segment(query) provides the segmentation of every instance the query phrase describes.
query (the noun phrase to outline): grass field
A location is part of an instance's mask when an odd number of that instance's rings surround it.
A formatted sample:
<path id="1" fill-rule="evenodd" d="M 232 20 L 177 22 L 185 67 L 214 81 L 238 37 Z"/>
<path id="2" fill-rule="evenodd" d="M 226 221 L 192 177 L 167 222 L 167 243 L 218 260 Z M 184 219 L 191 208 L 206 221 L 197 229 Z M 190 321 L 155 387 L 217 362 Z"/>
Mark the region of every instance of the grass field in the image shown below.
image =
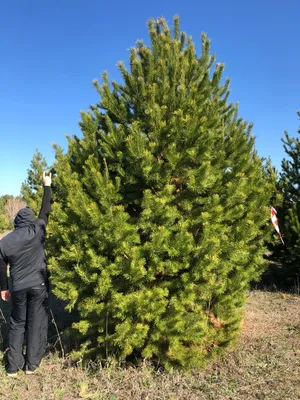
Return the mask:
<path id="1" fill-rule="evenodd" d="M 266 400 L 291 400 L 300 399 L 300 297 L 286 294 L 254 291 L 249 294 L 241 336 L 235 348 L 228 351 L 226 355 L 210 364 L 204 371 L 194 371 L 190 373 L 175 371 L 168 372 L 155 371 L 147 362 L 137 368 L 112 365 L 102 368 L 92 364 L 87 369 L 71 366 L 56 355 L 46 357 L 38 374 L 29 377 L 20 372 L 17 378 L 8 378 L 2 368 L 0 372 L 0 399 L 29 400 L 33 399 L 42 400 L 100 399 L 115 400 L 135 399 L 148 400 L 158 399 L 163 400 L 179 399 L 194 400 L 198 399 L 217 400 L 253 399 Z"/>

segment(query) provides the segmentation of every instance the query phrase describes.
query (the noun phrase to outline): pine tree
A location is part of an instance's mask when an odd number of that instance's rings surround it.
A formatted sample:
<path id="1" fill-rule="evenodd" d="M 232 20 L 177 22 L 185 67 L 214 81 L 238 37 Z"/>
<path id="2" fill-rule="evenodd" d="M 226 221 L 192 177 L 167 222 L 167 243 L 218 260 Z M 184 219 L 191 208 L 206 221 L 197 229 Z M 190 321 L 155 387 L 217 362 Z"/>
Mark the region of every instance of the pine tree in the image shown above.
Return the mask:
<path id="1" fill-rule="evenodd" d="M 250 280 L 258 278 L 264 268 L 264 242 L 269 222 L 269 201 L 273 187 L 256 152 L 250 125 L 238 116 L 238 108 L 228 102 L 229 80 L 222 81 L 224 65 L 218 63 L 212 72 L 215 57 L 210 56 L 210 41 L 202 34 L 202 55 L 197 57 L 192 39 L 179 31 L 179 21 L 176 16 L 172 32 L 163 19 L 149 21 L 150 47 L 139 41 L 130 54 L 130 69 L 119 63 L 124 83 L 110 82 L 105 72 L 102 84 L 94 82 L 101 100 L 87 112 L 82 112 L 80 125 L 83 137 L 69 137 L 67 154 L 56 146 L 56 182 L 60 201 L 54 203 L 49 231 L 53 254 L 50 263 L 55 294 L 68 302 L 68 309 L 78 308 L 81 319 L 74 327 L 81 336 L 82 344 L 80 354 L 86 357 L 117 357 L 122 360 L 134 355 L 156 359 L 167 368 L 174 366 L 189 368 L 198 367 L 234 340 L 239 329 L 246 294 Z"/>
<path id="2" fill-rule="evenodd" d="M 282 162 L 282 172 L 280 173 L 279 188 L 283 197 L 283 204 L 279 211 L 280 225 L 284 238 L 285 246 L 282 246 L 279 242 L 275 250 L 274 255 L 282 264 L 282 279 L 286 285 L 291 286 L 295 285 L 299 286 L 300 282 L 300 271 L 299 267 L 300 259 L 300 141 L 298 137 L 290 137 L 286 131 L 284 140 L 283 138 L 284 149 L 287 156 Z M 297 113 L 300 117 L 300 112 Z M 300 130 L 297 132 L 300 134 Z"/>
<path id="3" fill-rule="evenodd" d="M 43 188 L 41 180 L 42 175 L 43 171 L 50 170 L 46 160 L 41 153 L 37 149 L 31 161 L 30 167 L 31 168 L 27 170 L 28 174 L 27 179 L 23 183 L 21 187 L 21 194 L 23 198 L 35 214 L 37 216 L 40 209 L 43 193 Z"/>
<path id="4" fill-rule="evenodd" d="M 9 222 L 8 222 L 6 217 L 5 216 L 5 204 L 7 200 L 10 197 L 7 195 L 5 195 L 0 197 L 0 233 L 3 233 L 9 230 L 10 228 Z"/>

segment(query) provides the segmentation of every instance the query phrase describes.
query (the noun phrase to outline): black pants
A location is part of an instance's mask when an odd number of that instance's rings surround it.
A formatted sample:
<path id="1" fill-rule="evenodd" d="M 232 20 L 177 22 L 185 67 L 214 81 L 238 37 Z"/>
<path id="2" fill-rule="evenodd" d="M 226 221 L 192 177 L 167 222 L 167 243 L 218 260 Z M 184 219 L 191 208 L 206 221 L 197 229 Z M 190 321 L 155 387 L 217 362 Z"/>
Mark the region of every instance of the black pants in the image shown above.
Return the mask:
<path id="1" fill-rule="evenodd" d="M 48 291 L 46 285 L 39 288 L 29 288 L 12 293 L 12 312 L 10 320 L 9 343 L 9 348 L 7 352 L 7 372 L 15 372 L 24 367 L 29 370 L 34 370 L 38 367 L 45 352 L 47 340 L 48 324 Z M 24 360 L 23 348 L 25 333 L 26 335 L 26 354 Z"/>

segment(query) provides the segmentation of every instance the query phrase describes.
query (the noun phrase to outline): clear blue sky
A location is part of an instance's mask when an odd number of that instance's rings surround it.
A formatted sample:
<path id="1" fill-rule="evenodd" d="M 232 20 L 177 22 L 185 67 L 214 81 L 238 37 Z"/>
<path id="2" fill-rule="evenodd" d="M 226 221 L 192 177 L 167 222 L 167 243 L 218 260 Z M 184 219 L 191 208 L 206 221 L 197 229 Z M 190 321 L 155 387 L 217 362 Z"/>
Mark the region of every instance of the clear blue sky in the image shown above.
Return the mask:
<path id="1" fill-rule="evenodd" d="M 216 0 L 212 1 L 190 0 L 115 1 L 87 0 L 8 0 L 1 1 L 0 16 L 0 48 L 1 52 L 0 77 L 0 195 L 7 193 L 17 195 L 22 182 L 26 177 L 33 153 L 37 147 L 51 164 L 53 160 L 52 142 L 66 146 L 65 134 L 79 134 L 78 122 L 80 110 L 87 110 L 90 104 L 94 104 L 98 99 L 91 82 L 107 69 L 112 79 L 118 76 L 116 66 L 118 60 L 128 61 L 128 50 L 139 39 L 148 39 L 146 21 L 152 17 L 164 16 L 171 25 L 174 14 L 180 15 L 182 29 L 192 36 L 199 52 L 201 31 L 205 31 L 212 40 L 212 50 L 217 56 L 217 61 L 225 63 L 225 75 L 231 78 L 231 102 L 239 101 L 241 117 L 254 123 L 254 133 L 257 137 L 256 147 L 261 156 L 270 156 L 275 166 L 279 169 L 284 153 L 280 139 L 286 129 L 294 136 L 297 132 L 299 124 L 296 112 L 300 107 L 300 32 L 299 28 L 300 0 Z"/>

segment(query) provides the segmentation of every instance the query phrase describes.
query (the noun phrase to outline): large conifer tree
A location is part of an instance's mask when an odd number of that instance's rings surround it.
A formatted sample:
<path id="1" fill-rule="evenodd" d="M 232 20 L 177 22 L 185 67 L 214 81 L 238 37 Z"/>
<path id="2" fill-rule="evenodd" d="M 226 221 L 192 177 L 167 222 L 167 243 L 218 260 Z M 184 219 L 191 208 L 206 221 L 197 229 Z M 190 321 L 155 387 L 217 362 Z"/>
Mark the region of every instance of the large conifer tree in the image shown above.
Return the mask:
<path id="1" fill-rule="evenodd" d="M 97 354 L 103 357 L 114 355 L 122 359 L 133 354 L 157 359 L 168 368 L 173 365 L 189 368 L 198 366 L 233 340 L 238 332 L 246 293 L 250 280 L 258 278 L 263 269 L 264 237 L 269 213 L 269 200 L 273 186 L 266 178 L 262 162 L 256 153 L 250 125 L 239 117 L 237 107 L 228 102 L 229 81 L 222 82 L 223 63 L 213 68 L 215 58 L 210 56 L 210 41 L 202 35 L 202 54 L 198 58 L 191 38 L 180 32 L 179 21 L 176 17 L 172 33 L 163 19 L 149 22 L 151 45 L 147 46 L 141 41 L 131 50 L 129 71 L 119 62 L 123 83 L 109 82 L 108 75 L 104 74 L 102 84 L 94 82 L 100 98 L 99 103 L 81 114 L 82 137 L 69 137 L 67 153 L 56 147 L 56 183 L 59 201 L 54 204 L 50 226 L 53 254 L 50 265 L 56 295 L 68 302 L 69 309 L 77 307 L 81 316 L 80 322 L 74 325 L 82 337 L 81 353 L 89 357 Z"/>

